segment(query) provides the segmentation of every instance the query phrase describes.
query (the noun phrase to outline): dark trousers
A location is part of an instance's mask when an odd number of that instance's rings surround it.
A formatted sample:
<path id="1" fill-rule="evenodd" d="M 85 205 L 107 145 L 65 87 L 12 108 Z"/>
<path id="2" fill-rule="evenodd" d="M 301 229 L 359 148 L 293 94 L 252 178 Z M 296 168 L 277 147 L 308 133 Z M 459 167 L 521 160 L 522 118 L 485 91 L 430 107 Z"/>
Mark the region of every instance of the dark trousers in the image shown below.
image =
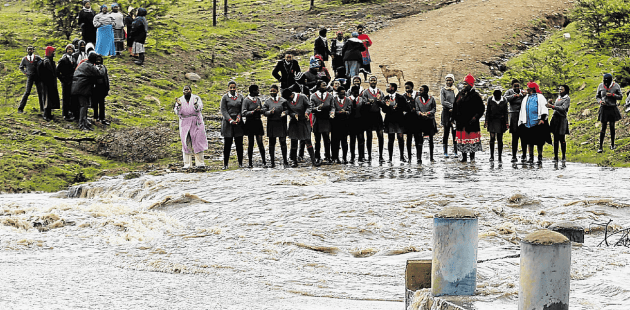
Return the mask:
<path id="1" fill-rule="evenodd" d="M 512 155 L 514 159 L 515 157 L 516 159 L 518 150 L 519 140 L 520 138 L 522 153 L 522 158 L 524 159 L 526 158 L 527 148 L 526 150 L 526 145 L 523 140 L 518 131 L 512 133 Z"/>
<path id="2" fill-rule="evenodd" d="M 90 97 L 86 96 L 77 96 L 75 97 L 80 108 L 79 117 L 79 126 L 82 127 L 87 127 L 89 126 L 88 122 L 87 117 L 88 108 L 90 107 Z"/>
<path id="3" fill-rule="evenodd" d="M 364 133 L 365 132 L 362 131 L 358 132 L 351 132 L 350 135 L 350 146 L 351 160 L 355 160 L 355 147 L 358 139 L 358 156 L 360 160 L 364 160 L 365 148 L 365 138 Z"/>
<path id="4" fill-rule="evenodd" d="M 62 83 L 62 116 L 67 118 L 68 117 L 73 116 L 77 118 L 78 114 L 74 114 L 73 99 L 71 95 L 71 90 L 72 84 L 71 82 L 69 83 Z"/>
<path id="5" fill-rule="evenodd" d="M 93 95 L 92 98 L 92 107 L 94 111 L 94 119 L 97 120 L 105 120 L 105 97 L 101 95 Z"/>
<path id="6" fill-rule="evenodd" d="M 447 152 L 448 142 L 449 135 L 450 133 L 452 137 L 454 154 L 457 154 L 457 150 L 456 133 L 455 127 L 450 124 L 446 127 L 444 127 L 444 130 L 442 142 L 445 149 L 445 152 Z"/>
<path id="7" fill-rule="evenodd" d="M 239 167 L 242 166 L 243 158 L 243 136 L 239 136 L 241 137 L 225 137 L 224 140 L 224 153 L 223 151 L 224 159 L 224 166 L 227 167 L 229 163 L 229 160 L 231 148 L 233 143 L 235 143 L 236 150 Z"/>
<path id="8" fill-rule="evenodd" d="M 35 84 L 38 96 L 39 103 L 40 107 L 40 112 L 43 112 L 44 108 L 43 104 L 42 89 L 41 84 L 35 76 L 27 76 L 26 88 L 19 105 L 18 110 L 23 110 L 25 106 L 32 89 L 33 84 Z"/>
<path id="9" fill-rule="evenodd" d="M 340 145 L 343 153 L 342 156 L 344 162 L 346 161 L 348 149 L 348 144 L 347 140 L 348 136 L 348 132 L 343 130 L 337 131 L 333 130 L 332 135 L 332 147 L 331 145 L 332 152 L 332 156 L 334 160 L 339 160 L 339 153 Z"/>

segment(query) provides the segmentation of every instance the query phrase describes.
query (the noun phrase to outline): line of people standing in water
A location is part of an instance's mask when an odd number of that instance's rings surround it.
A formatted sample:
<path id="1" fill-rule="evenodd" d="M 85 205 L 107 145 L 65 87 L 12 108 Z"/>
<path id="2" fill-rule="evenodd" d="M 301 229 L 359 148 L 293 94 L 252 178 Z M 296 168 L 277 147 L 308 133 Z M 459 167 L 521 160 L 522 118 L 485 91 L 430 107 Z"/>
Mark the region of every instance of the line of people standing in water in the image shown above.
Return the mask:
<path id="1" fill-rule="evenodd" d="M 435 115 L 437 102 L 429 93 L 429 88 L 425 84 L 415 91 L 413 82 L 406 82 L 404 93 L 398 93 L 397 83 L 386 84 L 385 91 L 380 90 L 376 76 L 370 76 L 368 89 L 362 89 L 360 77 L 356 76 L 350 81 L 334 80 L 330 84 L 318 78 L 310 89 L 307 85 L 297 83 L 284 89 L 272 84 L 267 97 L 263 98 L 257 85 L 250 85 L 246 96 L 241 94 L 233 81 L 228 84 L 228 92 L 221 98 L 220 109 L 222 116 L 221 134 L 224 138 L 223 167 L 227 169 L 233 144 L 235 148 L 239 167 L 243 167 L 244 137 L 248 137 L 248 166 L 253 167 L 253 149 L 256 142 L 264 167 L 276 167 L 275 146 L 279 142 L 284 166 L 296 167 L 305 158 L 297 151 L 301 146 L 305 148 L 313 165 L 330 164 L 345 164 L 349 162 L 371 162 L 373 133 L 377 137 L 379 162 L 386 162 L 384 151 L 385 133 L 388 141 L 388 162 L 393 160 L 395 142 L 397 142 L 401 162 L 412 162 L 412 144 L 415 139 L 416 163 L 422 163 L 424 141 L 427 136 L 429 149 L 428 160 L 434 161 L 434 136 L 438 131 Z M 511 88 L 504 93 L 497 88 L 485 105 L 479 92 L 474 88 L 476 79 L 471 75 L 466 76 L 461 90 L 454 86 L 454 76 L 449 73 L 439 94 L 442 106 L 443 144 L 444 156 L 449 158 L 448 147 L 449 135 L 453 140 L 453 156 L 460 156 L 460 162 L 475 161 L 475 153 L 482 151 L 481 136 L 481 120 L 485 113 L 483 126 L 490 134 L 490 162 L 495 160 L 495 141 L 497 145 L 497 161 L 502 162 L 503 136 L 508 129 L 512 136 L 512 162 L 517 162 L 519 139 L 522 150 L 521 162 L 534 163 L 536 149 L 537 163 L 541 165 L 543 146 L 547 143 L 554 145 L 554 161 L 566 160 L 566 136 L 569 132 L 568 112 L 570 105 L 570 86 L 560 85 L 556 100 L 546 99 L 535 82 L 529 82 L 524 91 L 519 80 L 513 80 Z M 191 167 L 194 154 L 197 166 L 203 165 L 203 153 L 208 147 L 203 123 L 201 98 L 191 94 L 191 88 L 186 86 L 182 97 L 177 100 L 175 111 L 180 116 L 180 133 L 182 140 L 185 168 Z M 617 103 L 622 97 L 621 89 L 607 73 L 595 96 L 601 105 L 598 120 L 602 122 L 599 153 L 608 126 L 611 130 L 611 149 L 614 149 L 614 123 L 621 118 Z M 263 140 L 265 132 L 269 140 L 268 146 L 270 165 L 268 165 Z M 317 57 L 310 61 L 310 69 L 319 69 Z M 267 118 L 266 131 L 263 125 L 262 116 Z M 292 143 L 287 150 L 287 136 Z M 550 109 L 554 113 L 549 122 Z M 315 138 L 315 144 L 311 140 L 311 132 Z"/>

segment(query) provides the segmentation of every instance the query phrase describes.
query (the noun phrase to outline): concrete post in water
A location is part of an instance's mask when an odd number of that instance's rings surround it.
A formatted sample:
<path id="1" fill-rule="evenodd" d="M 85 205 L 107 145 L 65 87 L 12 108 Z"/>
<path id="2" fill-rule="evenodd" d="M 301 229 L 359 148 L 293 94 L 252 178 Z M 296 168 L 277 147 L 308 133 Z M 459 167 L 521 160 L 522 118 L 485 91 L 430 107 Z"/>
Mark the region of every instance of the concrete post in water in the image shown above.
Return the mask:
<path id="1" fill-rule="evenodd" d="M 540 230 L 526 236 L 521 242 L 519 298 L 519 310 L 569 310 L 569 305 L 571 250 L 571 241 L 562 234 L 548 230 Z"/>
<path id="2" fill-rule="evenodd" d="M 560 233 L 566 237 L 573 242 L 584 243 L 584 238 L 585 232 L 583 227 L 575 223 L 571 222 L 561 222 L 553 224 L 548 228 L 551 230 Z"/>
<path id="3" fill-rule="evenodd" d="M 478 244 L 478 218 L 474 212 L 463 208 L 446 208 L 434 216 L 433 247 L 432 276 L 431 283 L 433 296 L 452 295 L 473 295 L 476 287 L 477 256 Z"/>

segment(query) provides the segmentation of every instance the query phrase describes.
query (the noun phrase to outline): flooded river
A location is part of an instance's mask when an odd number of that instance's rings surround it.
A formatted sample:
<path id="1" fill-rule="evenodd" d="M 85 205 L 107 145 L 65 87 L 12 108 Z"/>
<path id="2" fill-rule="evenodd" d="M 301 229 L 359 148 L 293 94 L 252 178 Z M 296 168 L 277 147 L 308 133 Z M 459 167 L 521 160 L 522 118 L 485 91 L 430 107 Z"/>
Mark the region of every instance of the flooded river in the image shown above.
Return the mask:
<path id="1" fill-rule="evenodd" d="M 397 163 L 381 165 L 304 167 L 296 169 L 247 169 L 215 173 L 173 173 L 161 176 L 145 175 L 137 179 L 105 178 L 72 191 L 81 198 L 66 198 L 68 193 L 0 195 L 0 309 L 252 309 L 404 309 L 404 272 L 407 259 L 431 258 L 432 216 L 446 206 L 469 207 L 480 214 L 479 271 L 474 306 L 479 309 L 517 309 L 519 258 L 502 258 L 519 253 L 519 237 L 559 221 L 570 220 L 586 226 L 612 219 L 616 229 L 630 226 L 630 170 L 571 163 L 558 167 L 546 160 L 542 166 L 489 164 L 485 153 L 475 163 L 461 164 L 452 159 L 422 165 Z M 593 229 L 583 245 L 572 245 L 571 309 L 628 309 L 630 302 L 630 247 L 596 247 L 603 238 L 602 229 Z"/>

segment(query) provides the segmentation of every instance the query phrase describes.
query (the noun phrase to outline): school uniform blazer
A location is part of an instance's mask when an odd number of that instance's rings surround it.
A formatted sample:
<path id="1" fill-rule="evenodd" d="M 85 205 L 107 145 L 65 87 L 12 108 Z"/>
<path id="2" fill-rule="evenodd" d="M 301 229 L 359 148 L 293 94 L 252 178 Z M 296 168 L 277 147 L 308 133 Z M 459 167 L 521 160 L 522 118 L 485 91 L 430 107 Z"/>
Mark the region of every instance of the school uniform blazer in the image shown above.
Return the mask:
<path id="1" fill-rule="evenodd" d="M 314 54 L 317 55 L 321 55 L 324 61 L 328 61 L 329 55 L 331 55 L 331 52 L 328 45 L 328 40 L 325 41 L 320 35 L 316 40 L 315 38 L 314 47 Z"/>
<path id="2" fill-rule="evenodd" d="M 603 101 L 605 106 L 613 106 L 611 107 L 617 106 L 617 100 L 621 100 L 623 97 L 620 86 L 613 81 L 611 85 L 607 90 L 603 83 L 600 84 L 597 89 L 596 100 L 597 98 L 598 102 Z M 607 93 L 612 93 L 614 96 L 606 96 Z"/>

